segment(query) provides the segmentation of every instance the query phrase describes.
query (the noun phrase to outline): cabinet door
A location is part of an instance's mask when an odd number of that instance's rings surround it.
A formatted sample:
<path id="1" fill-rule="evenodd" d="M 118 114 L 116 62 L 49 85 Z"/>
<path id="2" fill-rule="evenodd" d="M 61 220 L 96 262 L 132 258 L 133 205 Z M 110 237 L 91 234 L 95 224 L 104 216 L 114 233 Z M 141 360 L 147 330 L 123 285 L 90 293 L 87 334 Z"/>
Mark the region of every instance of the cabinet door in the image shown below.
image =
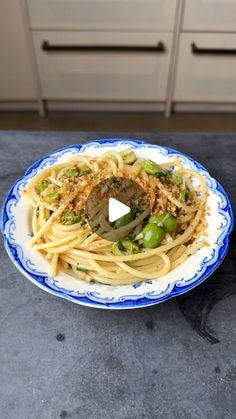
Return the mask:
<path id="1" fill-rule="evenodd" d="M 174 22 L 174 18 L 177 0 L 82 0 L 28 0 L 31 25 L 32 29 L 51 30 L 51 29 L 58 30 L 78 30 L 82 29 L 91 30 L 110 30 L 135 31 L 143 30 L 147 31 L 160 30 L 173 30 Z"/>
<path id="2" fill-rule="evenodd" d="M 174 100 L 186 102 L 236 102 L 236 34 L 201 34 L 197 33 L 185 34 L 181 35 L 175 91 Z"/>
<path id="3" fill-rule="evenodd" d="M 134 33 L 130 34 L 126 33 L 80 32 L 34 32 L 34 39 L 38 64 L 43 98 L 48 99 L 115 100 L 140 101 L 164 101 L 166 97 L 166 91 L 170 57 L 171 35 L 167 33 L 147 34 Z M 108 49 L 96 50 L 95 46 L 105 46 L 119 46 L 119 50 Z M 93 50 L 76 50 L 74 49 L 93 45 Z M 42 50 L 45 39 L 52 50 Z M 125 46 L 135 46 L 135 49 L 124 49 Z M 161 51 L 157 46 L 160 41 L 163 46 Z M 137 46 L 142 48 L 138 50 Z"/>
<path id="4" fill-rule="evenodd" d="M 23 12 L 21 8 L 21 1 L 17 0 L 1 0 L 0 3 L 0 100 L 30 100 L 35 98 L 36 94 L 34 84 L 33 73 L 26 36 L 26 30 L 23 18 Z"/>
<path id="5" fill-rule="evenodd" d="M 236 0 L 186 0 L 185 5 L 183 28 L 184 30 L 197 31 L 236 31 Z"/>

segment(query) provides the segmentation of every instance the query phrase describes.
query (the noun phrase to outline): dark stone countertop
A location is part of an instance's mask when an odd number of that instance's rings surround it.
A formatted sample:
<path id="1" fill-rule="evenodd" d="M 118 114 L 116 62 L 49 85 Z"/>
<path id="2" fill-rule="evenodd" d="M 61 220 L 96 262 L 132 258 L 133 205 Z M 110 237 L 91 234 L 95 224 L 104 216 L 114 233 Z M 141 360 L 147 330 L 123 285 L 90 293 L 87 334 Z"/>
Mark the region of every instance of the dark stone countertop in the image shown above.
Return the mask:
<path id="1" fill-rule="evenodd" d="M 52 419 L 56 418 L 101 419 L 167 419 L 180 418 L 193 419 L 236 418 L 236 251 L 234 234 L 229 253 L 222 264 L 213 275 L 195 290 L 183 296 L 149 308 L 127 311 L 106 311 L 79 306 L 50 295 L 35 286 L 22 276 L 8 257 L 1 241 L 0 268 L 0 415 L 0 419 Z M 1 132 L 0 137 L 0 193 L 3 198 L 13 181 L 23 173 L 27 167 L 42 156 L 63 146 L 93 139 L 122 137 L 143 139 L 149 142 L 167 145 L 186 153 L 206 166 L 210 173 L 219 180 L 229 195 L 235 211 L 236 205 L 235 174 L 236 170 L 236 134 L 126 133 L 45 133 Z"/>

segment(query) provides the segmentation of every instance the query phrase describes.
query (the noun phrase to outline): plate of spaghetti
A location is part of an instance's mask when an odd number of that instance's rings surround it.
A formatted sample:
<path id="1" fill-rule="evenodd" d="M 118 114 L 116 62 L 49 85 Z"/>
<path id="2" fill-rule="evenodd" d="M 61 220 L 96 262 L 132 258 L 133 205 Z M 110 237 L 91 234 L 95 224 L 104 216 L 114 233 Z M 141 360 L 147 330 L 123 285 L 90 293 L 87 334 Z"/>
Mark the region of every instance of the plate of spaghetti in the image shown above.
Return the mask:
<path id="1" fill-rule="evenodd" d="M 229 199 L 220 184 L 210 176 L 206 169 L 188 156 L 167 147 L 149 144 L 140 140 L 116 139 L 100 139 L 81 145 L 71 145 L 46 156 L 29 167 L 25 173 L 11 188 L 2 207 L 1 228 L 7 252 L 18 269 L 30 280 L 45 291 L 73 302 L 93 307 L 115 309 L 137 308 L 156 304 L 191 290 L 206 279 L 222 261 L 228 250 L 229 237 L 233 227 L 233 216 Z M 143 206 L 139 196 L 131 195 L 130 213 L 111 223 L 101 210 L 102 202 L 99 197 L 92 206 L 93 222 L 89 218 L 88 200 L 95 188 L 100 184 L 109 181 L 109 186 L 100 188 L 105 197 L 120 186 L 117 179 L 124 179 L 130 183 L 121 190 L 127 197 L 129 186 L 134 183 L 144 191 L 148 199 L 148 206 Z"/>

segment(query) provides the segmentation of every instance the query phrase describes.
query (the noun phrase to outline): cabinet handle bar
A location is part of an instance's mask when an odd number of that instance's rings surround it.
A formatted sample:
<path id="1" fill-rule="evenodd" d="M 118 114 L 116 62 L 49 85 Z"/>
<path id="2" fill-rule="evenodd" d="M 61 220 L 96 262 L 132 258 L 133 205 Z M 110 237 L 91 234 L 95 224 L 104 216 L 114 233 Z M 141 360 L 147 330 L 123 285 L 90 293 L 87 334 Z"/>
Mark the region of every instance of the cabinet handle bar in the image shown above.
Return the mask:
<path id="1" fill-rule="evenodd" d="M 191 43 L 191 50 L 192 54 L 199 55 L 236 55 L 236 49 L 222 48 L 202 48 L 197 46 L 196 43 Z"/>
<path id="2" fill-rule="evenodd" d="M 45 40 L 41 46 L 42 50 L 49 53 L 54 52 L 112 52 L 157 52 L 162 53 L 166 51 L 166 47 L 162 41 L 158 42 L 157 45 L 151 46 L 129 45 L 83 45 L 69 44 L 65 45 L 59 44 L 51 44 Z"/>

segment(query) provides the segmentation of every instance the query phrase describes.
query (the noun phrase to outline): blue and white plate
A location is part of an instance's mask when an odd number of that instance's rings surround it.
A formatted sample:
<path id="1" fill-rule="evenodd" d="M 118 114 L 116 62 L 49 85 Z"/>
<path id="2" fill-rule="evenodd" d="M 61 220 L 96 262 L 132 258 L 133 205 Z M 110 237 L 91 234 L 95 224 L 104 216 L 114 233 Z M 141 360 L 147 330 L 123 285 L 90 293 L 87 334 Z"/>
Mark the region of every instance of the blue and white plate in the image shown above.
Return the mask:
<path id="1" fill-rule="evenodd" d="M 52 154 L 47 156 L 33 164 L 25 173 L 11 188 L 6 198 L 2 209 L 1 220 L 1 227 L 6 249 L 13 262 L 25 277 L 44 290 L 52 294 L 69 300 L 75 303 L 99 308 L 118 309 L 138 308 L 156 304 L 191 290 L 206 279 L 217 267 L 222 261 L 228 250 L 229 236 L 233 227 L 233 216 L 231 206 L 228 197 L 219 183 L 209 175 L 205 168 L 192 159 L 170 148 L 153 145 L 137 140 L 115 139 L 101 139 L 82 145 L 73 145 L 59 150 Z M 67 161 L 74 154 L 85 154 L 93 156 L 97 156 L 108 150 L 114 149 L 119 151 L 127 148 L 134 149 L 138 157 L 150 158 L 158 163 L 167 162 L 177 156 L 182 162 L 185 167 L 193 169 L 203 175 L 209 188 L 209 195 L 207 204 L 210 210 L 207 219 L 207 239 L 210 246 L 201 249 L 186 260 L 183 264 L 161 278 L 154 280 L 149 280 L 140 284 L 125 286 L 110 286 L 94 283 L 87 283 L 81 280 L 73 278 L 62 272 L 55 277 L 48 277 L 48 262 L 40 252 L 29 248 L 27 244 L 30 239 L 31 233 L 30 220 L 31 210 L 25 200 L 21 198 L 20 191 L 25 188 L 30 179 L 43 169 L 54 164 Z"/>

